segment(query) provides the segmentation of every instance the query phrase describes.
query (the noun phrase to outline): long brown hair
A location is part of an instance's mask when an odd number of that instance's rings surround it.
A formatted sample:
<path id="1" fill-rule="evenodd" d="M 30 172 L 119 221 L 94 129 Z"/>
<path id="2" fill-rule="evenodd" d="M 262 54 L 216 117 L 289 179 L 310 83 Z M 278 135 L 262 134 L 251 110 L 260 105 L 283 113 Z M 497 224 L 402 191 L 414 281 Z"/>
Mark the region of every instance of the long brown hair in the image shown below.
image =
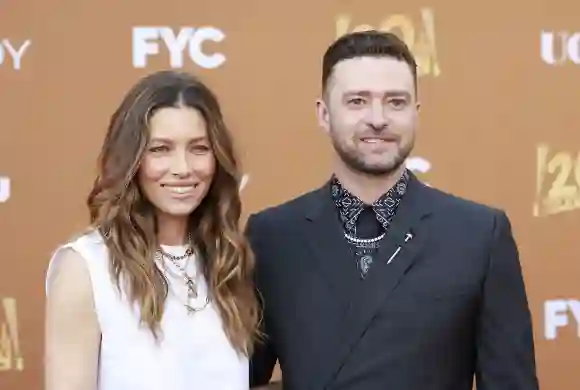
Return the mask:
<path id="1" fill-rule="evenodd" d="M 149 136 L 148 121 L 157 110 L 164 107 L 188 107 L 198 110 L 205 119 L 209 139 L 216 161 L 216 171 L 208 193 L 191 215 L 189 221 L 189 233 L 196 248 L 203 258 L 203 272 L 208 282 L 209 290 L 221 316 L 227 336 L 238 351 L 247 355 L 251 354 L 253 342 L 258 333 L 259 309 L 252 282 L 254 259 L 246 239 L 239 225 L 241 206 L 239 191 L 240 174 L 231 136 L 225 124 L 217 98 L 207 86 L 191 74 L 169 71 L 160 71 L 143 78 L 131 88 L 112 117 L 98 161 L 98 175 L 87 201 L 92 226 L 102 234 L 110 255 L 112 273 L 119 289 L 126 288 L 129 299 L 141 307 L 141 321 L 146 324 L 157 338 L 168 290 L 168 282 L 154 263 L 155 252 L 158 247 L 156 222 L 152 205 L 141 192 L 136 177 Z"/>

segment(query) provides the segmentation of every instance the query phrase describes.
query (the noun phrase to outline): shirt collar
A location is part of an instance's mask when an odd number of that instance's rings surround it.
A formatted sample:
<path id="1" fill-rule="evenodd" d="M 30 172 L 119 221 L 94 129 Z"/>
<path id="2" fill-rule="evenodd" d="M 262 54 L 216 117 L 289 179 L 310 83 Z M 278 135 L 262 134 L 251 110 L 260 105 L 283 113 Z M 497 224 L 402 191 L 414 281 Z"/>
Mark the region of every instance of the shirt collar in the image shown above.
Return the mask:
<path id="1" fill-rule="evenodd" d="M 388 228 L 400 202 L 406 192 L 409 179 L 409 174 L 406 169 L 399 180 L 386 193 L 382 195 L 371 205 L 367 205 L 359 198 L 351 193 L 343 186 L 335 175 L 332 176 L 331 183 L 331 194 L 333 201 L 339 212 L 340 219 L 346 231 L 350 234 L 356 233 L 356 224 L 358 217 L 365 207 L 371 206 L 374 211 L 378 221 L 386 231 Z"/>

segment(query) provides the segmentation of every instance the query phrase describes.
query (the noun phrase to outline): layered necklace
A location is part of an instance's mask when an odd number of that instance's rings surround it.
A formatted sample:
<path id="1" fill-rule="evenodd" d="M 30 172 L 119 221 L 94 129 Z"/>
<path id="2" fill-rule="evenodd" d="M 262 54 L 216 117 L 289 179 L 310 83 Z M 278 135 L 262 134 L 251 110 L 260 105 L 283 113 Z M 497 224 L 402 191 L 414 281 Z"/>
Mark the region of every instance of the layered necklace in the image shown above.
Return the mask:
<path id="1" fill-rule="evenodd" d="M 156 251 L 156 257 L 159 262 L 164 265 L 164 267 L 167 271 L 180 279 L 185 285 L 187 292 L 187 298 L 185 303 L 182 303 L 186 309 L 188 314 L 192 315 L 206 308 L 209 304 L 209 294 L 207 294 L 203 305 L 199 307 L 194 306 L 190 303 L 198 296 L 197 286 L 193 276 L 190 276 L 187 271 L 187 267 L 191 258 L 194 254 L 194 250 L 191 244 L 191 239 L 188 240 L 188 245 L 184 254 L 179 256 L 167 252 L 160 248 Z M 177 274 L 165 266 L 165 259 L 169 260 L 175 267 L 178 270 Z M 180 264 L 184 259 L 185 261 L 183 265 Z M 180 296 L 175 292 L 174 290 L 175 295 Z"/>

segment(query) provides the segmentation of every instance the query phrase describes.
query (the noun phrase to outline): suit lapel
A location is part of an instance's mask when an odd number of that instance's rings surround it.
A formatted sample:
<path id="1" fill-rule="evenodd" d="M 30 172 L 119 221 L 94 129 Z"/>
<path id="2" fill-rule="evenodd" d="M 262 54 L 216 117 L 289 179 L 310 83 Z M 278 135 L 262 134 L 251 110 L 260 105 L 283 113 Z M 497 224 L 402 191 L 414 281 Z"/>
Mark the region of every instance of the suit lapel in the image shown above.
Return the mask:
<path id="1" fill-rule="evenodd" d="M 329 353 L 328 371 L 321 374 L 318 388 L 324 388 L 337 373 L 350 352 L 382 305 L 412 266 L 427 237 L 424 221 L 431 213 L 428 203 L 429 199 L 426 195 L 427 188 L 411 174 L 407 193 L 402 201 L 392 222 L 387 235 L 382 243 L 365 280 L 359 281 L 356 288 L 348 290 L 350 294 L 350 299 L 344 319 L 338 332 L 337 346 Z M 353 274 L 358 280 L 358 273 L 353 261 Z M 412 238 L 405 242 L 408 234 L 412 234 Z M 345 249 L 340 245 L 341 250 Z"/>
<path id="2" fill-rule="evenodd" d="M 360 282 L 354 253 L 344 237 L 344 231 L 338 216 L 337 211 L 331 197 L 330 187 L 328 183 L 315 192 L 311 205 L 306 216 L 307 223 L 305 227 L 309 242 L 313 253 L 312 264 L 315 271 L 319 272 L 321 283 L 327 284 L 341 305 L 346 309 L 353 287 Z"/>

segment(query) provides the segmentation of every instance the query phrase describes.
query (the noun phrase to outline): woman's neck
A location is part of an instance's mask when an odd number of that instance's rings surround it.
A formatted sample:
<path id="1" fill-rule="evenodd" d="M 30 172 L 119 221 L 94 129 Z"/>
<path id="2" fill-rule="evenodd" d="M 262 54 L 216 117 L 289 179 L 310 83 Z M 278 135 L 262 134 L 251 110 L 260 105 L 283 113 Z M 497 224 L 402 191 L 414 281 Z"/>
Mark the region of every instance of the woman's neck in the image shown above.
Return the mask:
<path id="1" fill-rule="evenodd" d="M 158 231 L 157 236 L 159 244 L 170 246 L 177 246 L 186 245 L 188 237 L 187 236 L 188 220 L 187 216 L 183 217 L 179 217 L 164 215 L 158 215 L 157 222 Z"/>

